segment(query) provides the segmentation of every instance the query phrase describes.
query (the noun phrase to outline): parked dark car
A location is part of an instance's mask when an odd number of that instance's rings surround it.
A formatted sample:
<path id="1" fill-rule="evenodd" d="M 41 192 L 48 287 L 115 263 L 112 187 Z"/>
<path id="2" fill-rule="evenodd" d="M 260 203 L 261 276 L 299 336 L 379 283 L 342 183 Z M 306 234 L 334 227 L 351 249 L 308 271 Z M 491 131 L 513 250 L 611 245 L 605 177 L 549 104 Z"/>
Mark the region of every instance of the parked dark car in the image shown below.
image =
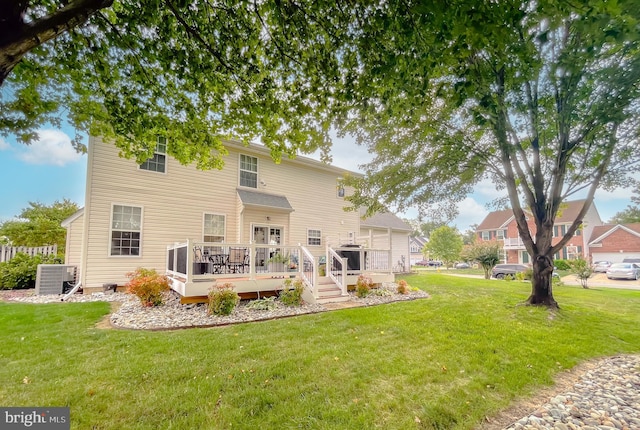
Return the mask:
<path id="1" fill-rule="evenodd" d="M 429 260 L 428 265 L 432 267 L 439 267 L 443 265 L 443 262 L 441 261 L 433 260 Z"/>
<path id="2" fill-rule="evenodd" d="M 417 262 L 414 264 L 417 266 L 429 266 L 429 261 L 425 260 L 421 260 Z"/>
<path id="3" fill-rule="evenodd" d="M 513 278 L 517 273 L 521 273 L 529 270 L 529 267 L 523 264 L 499 264 L 494 266 L 492 270 L 492 277 L 499 279 L 503 279 L 508 276 Z"/>

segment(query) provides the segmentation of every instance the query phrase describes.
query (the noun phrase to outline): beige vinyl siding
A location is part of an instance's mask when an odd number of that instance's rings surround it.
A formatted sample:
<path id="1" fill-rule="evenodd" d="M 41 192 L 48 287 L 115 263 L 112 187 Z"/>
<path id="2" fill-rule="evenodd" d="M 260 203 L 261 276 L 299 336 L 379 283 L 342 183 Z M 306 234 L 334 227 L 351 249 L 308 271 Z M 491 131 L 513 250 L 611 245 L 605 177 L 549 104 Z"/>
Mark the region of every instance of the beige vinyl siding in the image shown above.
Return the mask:
<path id="1" fill-rule="evenodd" d="M 67 228 L 65 255 L 65 265 L 76 265 L 79 267 L 81 263 L 82 241 L 84 214 L 81 215 L 70 223 Z"/>
<path id="2" fill-rule="evenodd" d="M 363 228 L 360 232 L 360 236 L 369 236 L 370 232 L 374 236 L 373 241 L 372 248 L 377 249 L 388 249 L 391 247 L 392 253 L 392 258 L 391 263 L 393 268 L 400 260 L 403 255 L 405 259 L 405 267 L 408 268 L 410 259 L 409 244 L 409 232 L 397 231 L 392 231 L 391 236 L 391 246 L 388 239 L 388 230 L 380 228 Z"/>
<path id="3" fill-rule="evenodd" d="M 167 173 L 162 175 L 139 169 L 137 162 L 118 157 L 118 150 L 111 144 L 106 144 L 99 138 L 91 137 L 89 147 L 88 197 L 85 206 L 86 234 L 86 254 L 84 284 L 87 288 L 97 288 L 108 282 L 127 283 L 126 273 L 140 267 L 153 268 L 161 272 L 165 271 L 166 246 L 174 242 L 184 242 L 187 238 L 201 240 L 203 213 L 226 214 L 226 242 L 249 242 L 253 224 L 282 226 L 284 230 L 283 245 L 305 244 L 307 227 L 321 229 L 324 235 L 347 237 L 350 231 L 358 231 L 359 221 L 357 212 L 343 212 L 344 200 L 336 197 L 336 179 L 343 175 L 338 170 L 286 160 L 277 165 L 267 155 L 254 150 L 230 145 L 223 170 L 201 171 L 192 166 L 183 166 L 171 157 L 167 158 Z M 258 191 L 286 196 L 294 210 L 290 214 L 261 208 L 243 207 L 237 195 L 239 153 L 258 157 Z M 110 256 L 110 218 L 113 204 L 142 207 L 141 244 L 140 256 Z M 324 254 L 324 247 L 314 247 L 313 254 Z"/>

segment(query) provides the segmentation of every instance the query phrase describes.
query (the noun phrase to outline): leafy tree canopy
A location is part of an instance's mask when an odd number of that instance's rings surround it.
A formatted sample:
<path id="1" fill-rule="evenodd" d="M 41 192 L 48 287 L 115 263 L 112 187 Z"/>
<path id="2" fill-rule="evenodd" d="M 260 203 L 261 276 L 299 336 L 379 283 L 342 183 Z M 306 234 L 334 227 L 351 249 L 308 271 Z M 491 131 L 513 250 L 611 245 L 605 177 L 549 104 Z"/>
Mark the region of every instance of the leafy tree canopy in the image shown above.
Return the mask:
<path id="1" fill-rule="evenodd" d="M 3 92 L 0 101 L 0 133 L 15 135 L 26 144 L 36 139 L 36 130 L 46 123 L 61 124 L 63 114 L 76 129 L 113 140 L 125 155 L 144 160 L 152 154 L 157 134 L 165 135 L 169 142 L 169 153 L 183 163 L 195 162 L 199 168 L 221 167 L 224 150 L 221 139 L 230 138 L 246 141 L 260 140 L 270 148 L 276 161 L 282 155 L 328 147 L 330 122 L 325 113 L 338 99 L 327 96 L 340 81 L 332 44 L 328 32 L 340 30 L 332 21 L 345 18 L 336 5 L 332 5 L 334 14 L 325 15 L 314 2 L 294 3 L 233 1 L 175 2 L 167 0 L 54 0 L 8 0 L 0 5 L 0 82 Z M 78 134 L 75 143 L 79 149 L 84 149 Z"/>
<path id="2" fill-rule="evenodd" d="M 442 260 L 447 266 L 460 259 L 460 255 L 463 245 L 462 238 L 457 230 L 448 226 L 442 226 L 433 231 L 431 234 L 429 242 L 425 244 L 424 249 L 429 252 L 431 258 L 436 258 Z"/>
<path id="3" fill-rule="evenodd" d="M 500 262 L 500 253 L 502 249 L 502 245 L 496 241 L 478 241 L 463 247 L 461 254 L 462 258 L 469 261 L 474 261 L 480 264 L 484 271 L 485 280 L 490 278 L 490 272 L 493 267 Z"/>
<path id="4" fill-rule="evenodd" d="M 400 208 L 417 207 L 427 213 L 438 203 L 441 211 L 450 212 L 480 179 L 491 178 L 498 189 L 506 189 L 522 241 L 533 260 L 533 288 L 528 303 L 557 307 L 551 291 L 552 257 L 571 239 L 592 203 L 596 189 L 630 185 L 640 165 L 638 139 L 640 132 L 640 10 L 634 0 L 613 2 L 593 0 L 583 2 L 535 1 L 473 2 L 460 0 L 443 4 L 415 4 L 412 8 L 393 2 L 383 3 L 381 12 L 366 17 L 362 38 L 356 40 L 362 64 L 354 97 L 358 102 L 357 112 L 345 119 L 344 126 L 378 155 L 365 167 L 366 175 L 356 183 L 359 191 L 351 201 L 375 209 L 378 204 Z M 560 242 L 552 244 L 553 226 L 562 202 L 583 193 L 584 205 Z M 525 209 L 531 213 L 536 229 L 529 230 Z M 374 34 L 375 42 L 366 39 Z"/>
<path id="5" fill-rule="evenodd" d="M 5 221 L 0 224 L 0 236 L 5 236 L 13 246 L 40 246 L 57 244 L 59 252 L 63 253 L 65 249 L 66 237 L 66 229 L 61 226 L 61 222 L 73 214 L 79 209 L 77 204 L 65 198 L 63 201 L 56 201 L 50 205 L 46 205 L 36 202 L 29 202 L 29 207 L 22 210 L 17 219 Z"/>

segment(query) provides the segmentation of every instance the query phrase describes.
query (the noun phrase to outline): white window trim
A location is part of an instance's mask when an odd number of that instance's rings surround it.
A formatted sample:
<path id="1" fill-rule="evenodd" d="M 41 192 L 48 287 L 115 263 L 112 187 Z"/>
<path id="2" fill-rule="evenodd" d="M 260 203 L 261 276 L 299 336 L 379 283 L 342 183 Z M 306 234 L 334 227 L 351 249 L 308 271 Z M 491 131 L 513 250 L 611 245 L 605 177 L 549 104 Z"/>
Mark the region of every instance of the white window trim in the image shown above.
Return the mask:
<path id="1" fill-rule="evenodd" d="M 237 179 L 238 186 L 252 190 L 257 190 L 260 182 L 259 173 L 260 169 L 259 162 L 259 157 L 252 155 L 239 153 L 238 156 L 238 181 Z M 244 171 L 256 174 L 256 187 L 252 187 L 241 184 L 241 173 Z M 241 166 L 242 164 L 241 160 L 242 156 L 254 158 L 256 161 L 256 172 L 249 171 L 247 170 L 243 170 Z"/>
<path id="2" fill-rule="evenodd" d="M 224 219 L 224 227 L 223 240 L 219 243 L 223 243 L 226 242 L 227 220 L 226 214 L 211 212 L 203 212 L 202 221 L 202 238 L 203 242 L 206 241 L 204 237 L 208 235 L 205 232 L 205 223 L 206 215 L 211 215 L 222 216 Z"/>
<path id="3" fill-rule="evenodd" d="M 306 245 L 309 246 L 323 246 L 322 243 L 322 231 L 321 229 L 313 228 L 307 228 L 306 233 Z M 310 238 L 316 239 L 320 239 L 320 243 L 316 245 L 315 244 L 313 245 L 309 244 L 309 239 L 312 239 Z M 309 234 L 310 231 L 318 232 L 320 236 L 316 237 L 310 237 Z"/>
<path id="4" fill-rule="evenodd" d="M 110 208 L 109 227 L 109 231 L 107 239 L 107 258 L 141 258 L 143 253 L 143 235 L 144 213 L 144 206 L 139 204 L 127 203 L 112 202 Z M 140 251 L 138 255 L 112 255 L 111 252 L 113 225 L 113 218 L 114 206 L 123 206 L 136 207 L 141 209 L 140 218 L 140 231 L 139 229 L 140 236 L 139 243 L 140 241 L 139 251 Z M 127 231 L 125 230 L 117 230 L 120 231 Z"/>
<path id="5" fill-rule="evenodd" d="M 500 229 L 496 230 L 496 239 L 503 239 L 505 238 L 505 234 L 504 231 L 505 230 Z"/>
<path id="6" fill-rule="evenodd" d="M 159 172 L 154 170 L 144 169 L 142 167 L 143 162 L 142 164 L 138 164 L 138 169 L 139 171 L 148 172 L 153 174 L 157 174 L 166 175 L 168 171 L 168 156 L 165 148 L 165 150 L 165 152 L 161 152 L 157 151 L 157 146 L 159 143 L 159 138 L 163 136 L 158 136 L 156 144 L 156 148 L 154 150 L 154 155 L 156 154 L 160 154 L 165 156 L 164 172 Z M 165 138 L 165 147 L 166 149 L 168 146 L 168 139 Z"/>
<path id="7" fill-rule="evenodd" d="M 490 240 L 490 232 L 488 231 L 482 231 L 481 234 L 481 238 L 483 241 L 487 241 Z M 486 239 L 485 237 L 486 234 Z"/>

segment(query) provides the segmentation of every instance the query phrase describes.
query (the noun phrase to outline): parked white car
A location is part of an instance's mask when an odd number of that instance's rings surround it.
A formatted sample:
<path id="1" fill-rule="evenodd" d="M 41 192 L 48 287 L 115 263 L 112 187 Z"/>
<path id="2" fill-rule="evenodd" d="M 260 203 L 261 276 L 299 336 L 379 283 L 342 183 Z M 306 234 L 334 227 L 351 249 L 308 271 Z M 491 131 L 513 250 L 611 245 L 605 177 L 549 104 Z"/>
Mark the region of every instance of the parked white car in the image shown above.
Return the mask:
<path id="1" fill-rule="evenodd" d="M 607 269 L 606 274 L 608 279 L 629 279 L 638 280 L 640 277 L 640 266 L 634 263 L 614 263 Z"/>

